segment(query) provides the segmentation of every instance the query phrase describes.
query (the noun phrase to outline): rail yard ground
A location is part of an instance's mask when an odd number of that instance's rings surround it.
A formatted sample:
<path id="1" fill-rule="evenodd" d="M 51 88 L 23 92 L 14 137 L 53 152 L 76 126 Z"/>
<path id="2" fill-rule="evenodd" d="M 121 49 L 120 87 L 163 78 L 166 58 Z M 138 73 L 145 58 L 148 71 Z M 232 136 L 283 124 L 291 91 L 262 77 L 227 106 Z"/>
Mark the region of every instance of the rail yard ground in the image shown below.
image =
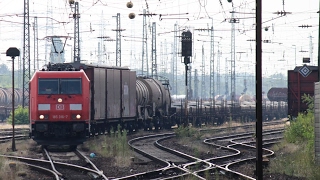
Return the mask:
<path id="1" fill-rule="evenodd" d="M 160 166 L 151 162 L 145 162 L 127 147 L 119 148 L 122 144 L 133 138 L 157 132 L 148 132 L 142 131 L 135 134 L 111 137 L 105 136 L 100 136 L 95 138 L 91 138 L 86 142 L 78 147 L 78 149 L 84 152 L 89 157 L 89 153 L 94 153 L 97 155 L 92 159 L 97 167 L 103 171 L 109 179 L 130 175 L 160 168 Z M 285 170 L 285 167 L 278 167 L 285 164 L 284 161 L 291 158 L 294 162 L 292 155 L 296 156 L 300 152 L 302 147 L 297 145 L 280 143 L 272 148 L 274 149 L 276 154 L 274 158 L 270 159 L 270 164 L 264 171 L 264 179 L 276 180 L 293 179 L 293 180 L 308 179 L 303 177 L 296 177 L 284 174 Z M 0 173 L 0 179 L 11 179 L 15 176 L 16 179 L 32 179 L 43 180 L 52 179 L 52 178 L 40 172 L 32 170 L 28 167 L 4 158 L 0 158 L 0 165 L 2 170 Z M 38 157 L 41 148 L 32 139 L 25 140 L 17 141 L 16 142 L 17 151 L 13 152 L 11 150 L 12 143 L 8 142 L 2 145 L 0 149 L 1 154 L 8 154 L 17 156 Z M 190 154 L 195 154 L 195 147 L 201 143 L 203 137 L 212 136 L 212 134 L 205 134 L 197 138 L 191 137 L 175 138 L 162 142 L 167 146 L 180 151 Z M 241 172 L 248 172 L 248 174 L 252 175 L 255 169 L 255 164 L 247 164 L 246 166 L 242 166 Z M 197 153 L 207 153 L 206 149 L 196 149 Z M 15 169 L 15 173 L 13 173 L 12 164 L 18 164 Z M 234 124 L 229 124 L 225 127 L 232 127 Z M 244 131 L 241 127 L 238 132 Z M 225 131 L 225 133 L 230 133 L 230 131 Z M 108 144 L 112 144 L 109 147 Z M 71 170 L 70 173 L 74 173 Z M 292 174 L 296 174 L 294 171 Z"/>

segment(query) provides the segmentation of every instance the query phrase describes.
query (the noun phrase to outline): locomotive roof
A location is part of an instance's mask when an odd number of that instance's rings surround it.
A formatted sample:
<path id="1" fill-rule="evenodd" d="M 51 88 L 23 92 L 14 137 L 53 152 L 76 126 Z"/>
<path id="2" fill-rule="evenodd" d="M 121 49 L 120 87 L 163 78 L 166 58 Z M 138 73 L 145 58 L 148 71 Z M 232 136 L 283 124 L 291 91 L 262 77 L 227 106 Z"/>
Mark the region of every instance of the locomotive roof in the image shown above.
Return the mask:
<path id="1" fill-rule="evenodd" d="M 114 69 L 125 70 L 129 70 L 129 68 L 127 67 L 123 67 L 111 66 L 95 64 L 85 64 L 77 62 L 73 62 L 75 63 L 58 63 L 52 64 L 50 63 L 46 65 L 42 68 L 42 71 L 77 71 L 81 69 L 96 68 Z"/>

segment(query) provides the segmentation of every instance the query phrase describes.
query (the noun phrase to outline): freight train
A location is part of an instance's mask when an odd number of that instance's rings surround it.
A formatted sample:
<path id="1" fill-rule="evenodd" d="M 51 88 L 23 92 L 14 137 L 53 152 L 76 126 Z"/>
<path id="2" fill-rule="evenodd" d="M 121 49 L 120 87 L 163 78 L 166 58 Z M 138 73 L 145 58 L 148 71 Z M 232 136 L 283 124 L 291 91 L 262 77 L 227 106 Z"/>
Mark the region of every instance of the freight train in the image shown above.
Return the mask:
<path id="1" fill-rule="evenodd" d="M 34 73 L 29 85 L 30 91 L 30 137 L 39 144 L 44 145 L 77 145 L 82 143 L 91 135 L 109 133 L 113 130 L 117 130 L 118 126 L 123 129 L 130 131 L 141 129 L 150 130 L 151 128 L 160 129 L 164 127 L 171 127 L 172 123 L 167 120 L 170 114 L 171 100 L 167 81 L 161 82 L 155 78 L 139 77 L 136 76 L 136 72 L 126 68 L 89 65 L 77 63 L 65 63 L 61 64 L 49 64 L 41 70 Z"/>
<path id="2" fill-rule="evenodd" d="M 194 126 L 200 126 L 204 124 L 218 125 L 231 120 L 248 121 L 255 121 L 255 102 L 247 95 L 243 95 L 239 97 L 239 102 L 233 105 L 226 101 L 190 101 L 185 107 L 185 102 L 181 101 L 172 102 L 169 89 L 170 87 L 167 79 L 158 77 L 156 78 L 137 76 L 135 71 L 122 67 L 101 66 L 77 63 L 65 63 L 61 64 L 49 64 L 42 69 L 35 72 L 29 83 L 30 93 L 29 111 L 30 117 L 30 137 L 40 145 L 70 145 L 75 146 L 84 142 L 88 137 L 100 134 L 109 133 L 113 131 L 126 129 L 128 131 L 135 131 L 140 129 L 149 130 L 169 129 L 173 126 L 190 124 Z M 264 120 L 269 119 L 285 117 L 287 108 L 285 102 L 264 102 Z"/>

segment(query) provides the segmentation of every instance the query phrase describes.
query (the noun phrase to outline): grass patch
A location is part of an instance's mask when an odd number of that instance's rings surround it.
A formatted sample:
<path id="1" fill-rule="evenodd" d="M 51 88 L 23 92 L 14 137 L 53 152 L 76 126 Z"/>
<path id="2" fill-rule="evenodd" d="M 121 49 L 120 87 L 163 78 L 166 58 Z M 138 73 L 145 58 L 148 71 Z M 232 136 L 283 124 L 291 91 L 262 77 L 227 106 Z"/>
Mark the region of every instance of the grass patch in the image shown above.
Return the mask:
<path id="1" fill-rule="evenodd" d="M 297 118 L 289 124 L 291 125 L 285 129 L 284 140 L 280 144 L 274 145 L 272 149 L 276 152 L 276 157 L 271 160 L 268 169 L 271 173 L 277 173 L 286 174 L 292 176 L 301 177 L 312 180 L 320 179 L 320 175 L 319 166 L 315 164 L 314 142 L 315 138 L 314 133 L 314 115 L 313 111 L 310 111 L 306 114 L 299 114 Z"/>
<path id="2" fill-rule="evenodd" d="M 130 157 L 132 156 L 132 152 L 127 142 L 127 132 L 125 131 L 121 132 L 118 128 L 118 131 L 113 134 L 109 136 L 102 136 L 94 137 L 94 139 L 86 142 L 84 143 L 84 147 L 89 149 L 89 151 L 95 152 L 103 157 L 110 158 L 110 157 L 115 158 L 115 162 L 118 166 L 123 167 L 129 166 L 131 162 Z"/>
<path id="3" fill-rule="evenodd" d="M 271 173 L 277 173 L 286 174 L 292 176 L 300 177 L 304 177 L 308 179 L 320 179 L 320 175 L 319 168 L 318 166 L 314 164 L 314 155 L 308 151 L 307 145 L 306 143 L 297 145 L 291 143 L 283 142 L 279 145 L 274 146 L 274 148 L 276 152 L 276 157 L 271 160 L 268 169 Z"/>
<path id="4" fill-rule="evenodd" d="M 0 157 L 0 167 L 1 171 L 0 172 L 0 178 L 1 180 L 10 179 L 18 179 L 18 176 L 24 174 L 26 174 L 26 171 L 28 171 L 28 167 L 23 164 L 19 162 L 6 159 L 7 158 Z"/>

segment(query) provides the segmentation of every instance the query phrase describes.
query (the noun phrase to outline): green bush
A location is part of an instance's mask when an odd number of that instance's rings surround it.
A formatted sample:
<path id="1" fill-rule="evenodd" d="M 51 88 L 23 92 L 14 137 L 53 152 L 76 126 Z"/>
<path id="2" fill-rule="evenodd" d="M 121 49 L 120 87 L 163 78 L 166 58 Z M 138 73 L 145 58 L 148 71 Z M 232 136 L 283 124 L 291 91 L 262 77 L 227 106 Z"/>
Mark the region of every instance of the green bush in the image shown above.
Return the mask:
<path id="1" fill-rule="evenodd" d="M 14 112 L 15 124 L 21 125 L 24 124 L 29 124 L 29 122 L 28 111 L 29 111 L 27 107 L 23 108 L 22 106 L 18 106 L 18 107 Z M 11 113 L 8 119 L 7 118 L 7 123 L 10 124 L 12 124 L 12 111 Z"/>
<path id="2" fill-rule="evenodd" d="M 189 137 L 197 139 L 200 139 L 202 135 L 197 129 L 191 127 L 187 127 L 179 126 L 176 130 L 175 128 L 175 132 L 178 138 L 182 138 Z"/>
<path id="3" fill-rule="evenodd" d="M 303 95 L 302 99 L 308 106 L 308 110 L 304 113 L 299 113 L 297 118 L 291 121 L 289 127 L 285 130 L 284 137 L 285 141 L 283 142 L 282 149 L 286 149 L 284 151 L 290 152 L 290 153 L 278 155 L 272 162 L 269 168 L 270 172 L 280 173 L 284 173 L 290 175 L 300 177 L 304 177 L 307 179 L 319 179 L 320 177 L 319 166 L 315 165 L 314 143 L 315 139 L 314 130 L 314 98 L 308 95 Z"/>
<path id="4" fill-rule="evenodd" d="M 302 97 L 302 101 L 308 105 L 308 109 L 306 113 L 299 113 L 297 118 L 293 121 L 291 121 L 290 125 L 286 131 L 285 132 L 285 140 L 290 143 L 296 143 L 307 142 L 307 148 L 311 151 L 314 147 L 314 138 L 315 140 L 314 131 L 314 99 L 312 96 L 304 94 Z"/>

